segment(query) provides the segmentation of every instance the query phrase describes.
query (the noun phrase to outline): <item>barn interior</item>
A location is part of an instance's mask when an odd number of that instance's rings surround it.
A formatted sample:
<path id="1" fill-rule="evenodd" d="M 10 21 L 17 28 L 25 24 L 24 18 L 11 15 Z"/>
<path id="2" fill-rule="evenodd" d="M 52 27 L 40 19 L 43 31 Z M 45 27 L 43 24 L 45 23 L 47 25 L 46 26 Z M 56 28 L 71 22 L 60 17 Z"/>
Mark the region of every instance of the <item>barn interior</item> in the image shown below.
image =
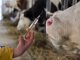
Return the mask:
<path id="1" fill-rule="evenodd" d="M 74 17 L 76 17 L 78 15 L 80 16 L 80 14 L 77 14 L 78 12 L 75 11 L 75 9 L 78 10 L 76 9 L 80 10 L 80 4 L 79 0 L 56 0 L 56 3 L 55 0 L 0 0 L 3 2 L 0 2 L 1 6 L 0 4 L 0 11 L 1 9 L 0 14 L 1 12 L 0 18 L 1 16 L 0 23 L 0 45 L 7 45 L 7 46 L 15 48 L 17 46 L 18 42 L 18 38 L 20 34 L 25 35 L 26 32 L 27 34 L 26 30 L 33 22 L 34 20 L 39 19 L 38 16 L 41 16 L 40 20 L 42 19 L 43 17 L 43 20 L 44 20 L 51 17 L 51 16 L 55 15 L 54 13 L 58 11 L 64 11 L 64 14 L 62 13 L 63 14 L 58 17 L 62 17 L 68 14 L 68 13 L 72 14 L 74 12 L 73 18 Z M 45 24 L 45 26 L 42 22 L 44 21 L 40 21 L 39 20 L 39 25 L 38 22 L 35 25 L 36 29 L 35 27 L 33 30 L 35 33 L 35 39 L 30 48 L 27 50 L 26 51 L 24 54 L 18 57 L 13 59 L 14 60 L 80 60 L 80 51 L 79 51 L 80 49 L 78 49 L 77 53 L 73 53 L 73 50 L 75 50 L 75 46 L 74 48 L 75 43 L 68 43 L 68 46 L 71 47 L 70 50 L 64 51 L 63 50 L 61 51 L 59 50 L 58 52 L 53 45 L 49 39 L 48 41 L 48 37 L 45 30 L 46 30 L 46 23 Z M 32 21 L 28 22 L 30 23 L 26 22 L 30 25 L 29 26 L 27 27 L 22 28 L 22 30 L 17 30 L 17 27 L 19 23 L 20 18 L 21 19 L 23 20 L 24 18 L 27 22 L 26 17 L 30 18 L 28 19 Z M 35 12 L 37 8 L 36 7 L 35 4 L 36 6 L 38 3 L 37 1 L 42 2 L 43 2 L 47 3 L 45 4 L 46 5 L 39 15 L 35 17 L 35 15 L 39 12 L 35 13 Z M 41 3 L 40 3 L 39 2 L 40 6 L 38 5 L 37 7 L 39 8 L 37 9 L 41 8 L 42 8 L 41 5 L 43 6 L 44 4 Z M 24 14 L 22 13 L 26 14 L 23 16 L 19 14 Z M 40 27 L 43 27 L 44 26 L 44 27 L 44 31 L 40 29 L 43 29 L 43 28 Z M 68 19 L 66 18 L 59 18 L 62 19 Z M 45 10 L 46 14 L 44 12 L 42 15 L 42 11 L 43 13 Z M 65 37 L 63 37 L 66 39 L 69 39 Z M 55 5 L 55 7 L 52 6 Z M 79 19 L 79 17 L 76 18 Z M 37 2 L 37 4 L 35 3 Z M 76 12 L 76 14 L 74 13 Z M 43 16 L 44 14 L 45 16 Z M 44 17 L 46 16 L 46 18 Z M 23 21 L 22 23 L 24 23 Z M 75 7 L 76 6 L 78 7 Z M 71 12 L 68 12 L 69 11 Z M 44 22 L 47 22 L 45 21 Z"/>

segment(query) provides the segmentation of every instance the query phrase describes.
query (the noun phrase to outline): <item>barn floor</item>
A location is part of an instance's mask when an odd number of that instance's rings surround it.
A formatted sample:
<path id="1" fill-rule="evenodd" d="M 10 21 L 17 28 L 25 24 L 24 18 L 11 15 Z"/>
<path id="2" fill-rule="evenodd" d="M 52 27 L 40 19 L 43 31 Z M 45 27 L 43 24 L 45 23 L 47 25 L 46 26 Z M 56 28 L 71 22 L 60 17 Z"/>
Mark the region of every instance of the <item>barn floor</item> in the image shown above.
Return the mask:
<path id="1" fill-rule="evenodd" d="M 9 35 L 9 30 L 6 25 L 4 25 L 5 22 L 4 21 L 0 21 L 0 44 L 3 45 L 1 44 L 5 45 L 6 44 L 10 46 L 11 47 L 12 47 L 16 46 L 13 44 L 17 43 L 16 42 L 15 38 L 16 39 L 15 34 L 14 36 L 10 34 Z M 14 45 L 14 46 L 13 46 L 13 45 Z"/>
<path id="2" fill-rule="evenodd" d="M 63 52 L 63 54 L 59 53 L 55 53 L 57 52 L 51 47 L 50 43 L 47 43 L 49 42 L 45 39 L 47 38 L 44 38 L 45 35 L 41 33 L 37 33 L 35 39 L 36 37 L 36 40 L 30 48 L 21 56 L 13 59 L 14 60 L 80 60 L 79 56 L 77 55 L 76 55 L 69 53 L 68 54 Z M 8 43 L 9 46 L 14 47 L 15 47 L 18 41 L 17 41 L 19 33 L 17 31 L 15 26 L 14 28 L 14 26 L 10 24 L 9 20 L 8 20 L 4 19 L 6 20 L 0 22 L 0 42 L 1 42 L 5 43 L 4 42 Z"/>

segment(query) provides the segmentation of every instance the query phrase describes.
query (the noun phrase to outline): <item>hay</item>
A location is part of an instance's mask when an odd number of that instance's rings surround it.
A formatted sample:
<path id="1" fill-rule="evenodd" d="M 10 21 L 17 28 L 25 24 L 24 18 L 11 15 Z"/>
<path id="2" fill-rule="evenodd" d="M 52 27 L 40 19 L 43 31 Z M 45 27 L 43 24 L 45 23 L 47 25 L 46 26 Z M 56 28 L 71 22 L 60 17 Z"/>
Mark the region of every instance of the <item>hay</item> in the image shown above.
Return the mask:
<path id="1" fill-rule="evenodd" d="M 50 43 L 48 42 L 45 34 L 38 32 L 37 34 L 36 32 L 35 38 L 35 42 L 34 43 L 28 50 L 29 53 L 32 58 L 32 60 L 80 60 L 79 56 L 74 54 L 69 53 L 67 54 L 68 53 L 60 54 L 54 51 L 56 50 L 52 48 Z M 4 21 L 4 25 L 6 25 L 8 29 L 10 35 L 15 36 L 17 37 L 15 38 L 17 41 L 19 34 L 16 30 L 16 27 L 11 25 L 9 21 L 6 21 L 6 24 Z M 26 58 L 27 54 L 25 51 L 25 55 L 26 54 L 24 58 L 20 59 L 23 60 L 28 59 Z"/>

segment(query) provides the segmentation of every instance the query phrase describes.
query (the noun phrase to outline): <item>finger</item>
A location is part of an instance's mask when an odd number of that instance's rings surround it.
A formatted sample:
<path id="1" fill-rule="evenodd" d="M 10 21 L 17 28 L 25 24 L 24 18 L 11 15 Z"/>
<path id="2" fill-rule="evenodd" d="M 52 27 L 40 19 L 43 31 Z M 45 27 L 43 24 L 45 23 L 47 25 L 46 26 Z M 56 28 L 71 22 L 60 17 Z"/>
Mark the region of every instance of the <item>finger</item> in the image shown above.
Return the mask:
<path id="1" fill-rule="evenodd" d="M 34 32 L 30 32 L 29 36 L 30 37 L 26 39 L 25 42 L 25 48 L 27 49 L 32 45 L 34 38 Z"/>
<path id="2" fill-rule="evenodd" d="M 18 41 L 19 41 L 19 45 L 22 45 L 23 44 L 24 46 L 25 42 L 25 41 L 22 35 L 20 35 Z"/>
<path id="3" fill-rule="evenodd" d="M 26 35 L 25 38 L 28 39 L 30 38 L 31 32 L 30 30 Z"/>
<path id="4" fill-rule="evenodd" d="M 26 40 L 32 40 L 34 37 L 34 32 L 29 32 L 26 36 Z"/>
<path id="5" fill-rule="evenodd" d="M 34 33 L 33 31 L 30 35 L 30 40 L 34 40 Z"/>

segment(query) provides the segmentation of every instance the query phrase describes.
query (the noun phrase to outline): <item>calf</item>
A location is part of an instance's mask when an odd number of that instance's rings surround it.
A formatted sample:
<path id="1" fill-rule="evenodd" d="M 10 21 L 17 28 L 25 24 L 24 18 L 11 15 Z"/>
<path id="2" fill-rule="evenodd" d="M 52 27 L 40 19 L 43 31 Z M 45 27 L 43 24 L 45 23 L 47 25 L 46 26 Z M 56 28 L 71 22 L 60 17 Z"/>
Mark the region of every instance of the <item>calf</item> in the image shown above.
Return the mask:
<path id="1" fill-rule="evenodd" d="M 63 48 L 63 50 L 69 51 L 73 51 L 73 53 L 79 53 L 80 51 L 80 9 L 79 5 L 80 7 L 80 2 L 75 5 L 63 11 L 59 11 L 53 14 L 53 16 L 48 19 L 46 23 L 46 32 L 48 35 L 49 40 L 56 49 L 58 52 Z"/>

